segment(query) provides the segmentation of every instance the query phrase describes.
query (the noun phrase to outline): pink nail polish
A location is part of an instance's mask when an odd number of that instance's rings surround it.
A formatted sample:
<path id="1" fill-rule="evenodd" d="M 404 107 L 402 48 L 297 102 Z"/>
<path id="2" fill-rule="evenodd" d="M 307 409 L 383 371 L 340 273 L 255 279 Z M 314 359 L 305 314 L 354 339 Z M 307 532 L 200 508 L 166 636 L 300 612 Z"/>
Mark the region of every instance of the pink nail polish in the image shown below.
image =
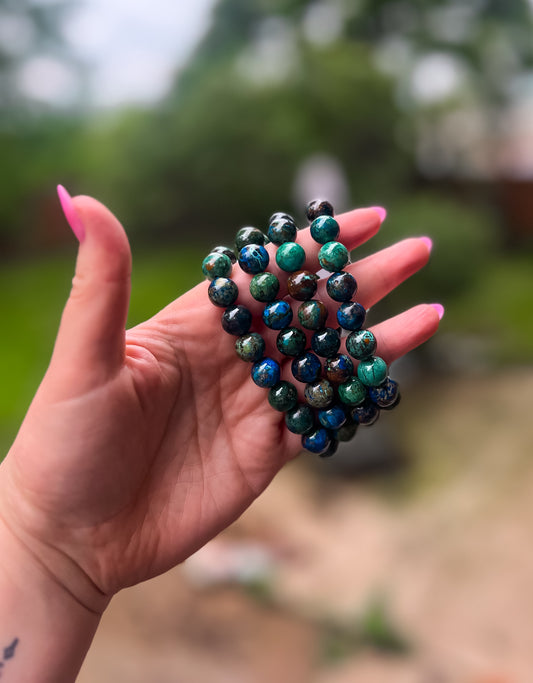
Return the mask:
<path id="1" fill-rule="evenodd" d="M 71 197 L 67 190 L 61 185 L 57 185 L 57 191 L 61 206 L 68 223 L 80 243 L 84 240 L 85 234 L 85 230 L 82 222 L 75 208 Z"/>
<path id="2" fill-rule="evenodd" d="M 373 210 L 377 213 L 378 213 L 380 220 L 381 224 L 386 219 L 387 213 L 386 209 L 382 207 L 376 206 L 372 206 L 374 207 L 369 207 Z"/>
<path id="3" fill-rule="evenodd" d="M 425 236 L 423 236 L 419 238 L 427 247 L 430 253 L 432 250 L 433 246 L 433 242 L 430 237 Z"/>
<path id="4" fill-rule="evenodd" d="M 443 306 L 439 303 L 431 303 L 433 304 L 429 304 L 437 311 L 439 317 L 439 321 L 443 317 L 445 310 Z"/>

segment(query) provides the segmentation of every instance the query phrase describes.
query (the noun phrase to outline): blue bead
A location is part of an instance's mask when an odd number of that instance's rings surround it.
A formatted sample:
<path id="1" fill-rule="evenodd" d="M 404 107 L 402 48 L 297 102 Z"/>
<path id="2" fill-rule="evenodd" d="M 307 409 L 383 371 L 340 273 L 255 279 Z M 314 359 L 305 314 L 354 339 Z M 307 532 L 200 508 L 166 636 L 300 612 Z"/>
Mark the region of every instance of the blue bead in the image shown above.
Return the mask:
<path id="1" fill-rule="evenodd" d="M 318 411 L 318 420 L 323 427 L 334 430 L 339 429 L 346 421 L 346 415 L 342 407 L 338 405 L 334 405 L 329 408 Z"/>
<path id="2" fill-rule="evenodd" d="M 298 381 L 306 383 L 313 382 L 320 377 L 322 368 L 321 361 L 314 353 L 308 351 L 292 361 L 291 366 L 292 374 Z"/>
<path id="3" fill-rule="evenodd" d="M 360 406 L 355 407 L 351 412 L 351 416 L 354 421 L 359 424 L 368 426 L 373 424 L 379 419 L 380 409 L 376 404 L 370 401 L 367 401 Z"/>
<path id="4" fill-rule="evenodd" d="M 280 330 L 289 326 L 292 320 L 293 314 L 289 303 L 283 300 L 275 300 L 265 306 L 262 317 L 265 324 L 268 327 L 275 330 Z"/>
<path id="5" fill-rule="evenodd" d="M 302 444 L 303 448 L 311 452 L 319 455 L 326 452 L 330 446 L 331 440 L 328 431 L 324 428 L 318 428 L 307 434 L 302 437 Z"/>
<path id="6" fill-rule="evenodd" d="M 338 302 L 346 302 L 351 300 L 357 290 L 357 283 L 354 277 L 349 273 L 345 271 L 333 273 L 327 280 L 326 287 L 328 295 L 334 300 Z"/>
<path id="7" fill-rule="evenodd" d="M 269 254 L 263 245 L 251 244 L 243 247 L 239 252 L 238 261 L 241 269 L 250 274 L 257 274 L 263 272 L 269 264 Z"/>
<path id="8" fill-rule="evenodd" d="M 399 390 L 398 383 L 388 377 L 382 384 L 376 387 L 370 387 L 368 393 L 371 400 L 379 406 L 386 408 L 393 405 L 397 399 Z"/>
<path id="9" fill-rule="evenodd" d="M 332 216 L 323 215 L 318 217 L 311 223 L 310 232 L 313 239 L 320 244 L 325 244 L 325 243 L 337 240 L 340 230 L 338 223 Z"/>
<path id="10" fill-rule="evenodd" d="M 313 335 L 311 339 L 311 346 L 313 350 L 317 355 L 328 358 L 337 354 L 340 346 L 340 336 L 338 331 L 327 326 L 326 328 L 315 333 Z"/>
<path id="11" fill-rule="evenodd" d="M 212 281 L 211 282 L 208 288 L 208 295 L 212 303 L 217 306 L 225 308 L 234 303 L 238 296 L 238 288 L 234 281 L 228 278 L 219 277 Z"/>
<path id="12" fill-rule="evenodd" d="M 280 366 L 276 361 L 270 358 L 263 358 L 262 360 L 254 364 L 251 371 L 252 379 L 255 384 L 263 388 L 270 388 L 277 384 L 280 380 Z"/>
<path id="13" fill-rule="evenodd" d="M 222 326 L 224 330 L 230 334 L 238 336 L 246 334 L 251 326 L 252 318 L 250 311 L 242 305 L 232 305 L 225 310 L 222 316 Z"/>
<path id="14" fill-rule="evenodd" d="M 345 302 L 340 305 L 337 314 L 337 319 L 340 326 L 347 330 L 359 330 L 364 324 L 366 316 L 366 312 L 364 308 L 361 304 L 354 302 Z"/>

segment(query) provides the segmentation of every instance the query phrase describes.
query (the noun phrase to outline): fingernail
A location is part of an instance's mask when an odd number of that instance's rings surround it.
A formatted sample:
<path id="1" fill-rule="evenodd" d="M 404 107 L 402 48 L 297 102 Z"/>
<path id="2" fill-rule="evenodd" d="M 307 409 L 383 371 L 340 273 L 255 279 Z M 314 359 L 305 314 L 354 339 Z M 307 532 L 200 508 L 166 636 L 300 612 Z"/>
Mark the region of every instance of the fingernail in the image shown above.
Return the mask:
<path id="1" fill-rule="evenodd" d="M 429 252 L 431 252 L 433 247 L 433 242 L 430 238 L 426 236 L 419 237 L 419 238 L 427 247 Z"/>
<path id="2" fill-rule="evenodd" d="M 443 306 L 439 303 L 431 303 L 433 304 L 429 304 L 437 311 L 439 317 L 439 321 L 443 317 L 445 310 Z"/>
<path id="3" fill-rule="evenodd" d="M 71 197 L 67 190 L 61 185 L 57 185 L 57 191 L 61 206 L 67 221 L 80 243 L 84 240 L 85 234 L 85 230 L 82 222 L 75 208 Z"/>
<path id="4" fill-rule="evenodd" d="M 380 220 L 381 223 L 386 219 L 387 213 L 386 209 L 382 207 L 376 206 L 372 207 L 369 207 L 373 210 L 377 213 L 378 213 Z"/>

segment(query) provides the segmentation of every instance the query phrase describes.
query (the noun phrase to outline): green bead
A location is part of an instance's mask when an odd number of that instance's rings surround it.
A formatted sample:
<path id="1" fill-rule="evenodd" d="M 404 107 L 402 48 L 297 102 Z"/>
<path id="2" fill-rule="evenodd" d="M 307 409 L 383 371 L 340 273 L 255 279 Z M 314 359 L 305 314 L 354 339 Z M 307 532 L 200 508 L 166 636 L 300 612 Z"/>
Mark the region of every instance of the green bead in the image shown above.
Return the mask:
<path id="1" fill-rule="evenodd" d="M 311 223 L 310 232 L 313 239 L 320 244 L 325 244 L 331 241 L 337 240 L 340 230 L 338 223 L 332 216 L 323 215 L 318 217 Z"/>
<path id="2" fill-rule="evenodd" d="M 350 379 L 338 386 L 338 391 L 339 397 L 344 404 L 351 406 L 355 406 L 359 405 L 365 401 L 367 394 L 366 386 L 356 377 L 351 377 Z"/>
<path id="3" fill-rule="evenodd" d="M 235 343 L 235 347 L 237 354 L 242 360 L 255 363 L 263 357 L 265 349 L 265 343 L 260 334 L 253 332 L 238 337 Z"/>
<path id="4" fill-rule="evenodd" d="M 296 327 L 287 327 L 279 332 L 276 342 L 277 348 L 280 352 L 287 356 L 296 357 L 301 355 L 305 349 L 307 342 L 306 334 L 300 329 Z"/>
<path id="5" fill-rule="evenodd" d="M 205 276 L 211 280 L 213 280 L 219 277 L 228 277 L 232 269 L 232 264 L 230 259 L 226 254 L 218 253 L 211 253 L 202 261 L 202 271 Z"/>
<path id="6" fill-rule="evenodd" d="M 349 253 L 345 246 L 339 242 L 331 241 L 323 245 L 319 251 L 318 258 L 320 264 L 322 268 L 330 272 L 337 272 L 342 270 L 349 261 Z"/>
<path id="7" fill-rule="evenodd" d="M 276 262 L 279 267 L 286 272 L 293 272 L 301 269 L 305 261 L 305 252 L 301 245 L 300 245 L 295 242 L 285 242 L 278 247 L 276 254 Z"/>
<path id="8" fill-rule="evenodd" d="M 358 330 L 350 333 L 346 339 L 346 348 L 349 354 L 354 358 L 358 360 L 365 360 L 372 356 L 376 348 L 376 339 L 372 332 L 368 330 Z"/>
<path id="9" fill-rule="evenodd" d="M 357 431 L 359 425 L 356 423 L 350 420 L 334 432 L 336 439 L 341 442 L 347 442 L 351 440 L 355 435 Z"/>
<path id="10" fill-rule="evenodd" d="M 289 410 L 288 410 L 285 416 L 285 422 L 287 427 L 291 432 L 302 435 L 311 431 L 315 426 L 313 411 L 308 405 L 301 404 Z"/>
<path id="11" fill-rule="evenodd" d="M 384 382 L 387 376 L 388 370 L 386 363 L 382 358 L 376 356 L 368 360 L 364 360 L 359 363 L 357 370 L 358 377 L 362 383 L 368 386 L 374 387 L 378 386 Z"/>
<path id="12" fill-rule="evenodd" d="M 278 278 L 272 273 L 268 272 L 264 272 L 256 275 L 251 279 L 249 287 L 252 297 L 258 301 L 263 302 L 270 302 L 274 300 L 279 292 L 280 284 Z"/>
<path id="13" fill-rule="evenodd" d="M 268 395 L 268 400 L 272 408 L 281 412 L 289 410 L 296 406 L 298 399 L 298 395 L 296 387 L 294 385 L 287 381 L 282 380 L 271 388 L 270 389 Z"/>
<path id="14" fill-rule="evenodd" d="M 264 246 L 265 242 L 265 235 L 258 229 L 254 227 L 245 227 L 240 229 L 237 233 L 235 241 L 235 245 L 237 253 L 245 246 L 253 244 L 257 245 Z"/>

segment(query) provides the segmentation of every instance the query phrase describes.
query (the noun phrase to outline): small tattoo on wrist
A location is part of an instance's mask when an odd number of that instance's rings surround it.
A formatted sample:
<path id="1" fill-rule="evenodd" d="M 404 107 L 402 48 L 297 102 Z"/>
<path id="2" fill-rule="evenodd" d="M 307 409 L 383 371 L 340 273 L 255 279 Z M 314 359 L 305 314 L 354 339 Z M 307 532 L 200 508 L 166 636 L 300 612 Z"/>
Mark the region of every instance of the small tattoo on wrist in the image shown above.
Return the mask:
<path id="1" fill-rule="evenodd" d="M 15 655 L 15 652 L 20 639 L 16 638 L 9 645 L 3 648 L 2 657 L 0 661 L 0 679 L 4 670 L 4 663 L 8 660 L 12 659 Z"/>

